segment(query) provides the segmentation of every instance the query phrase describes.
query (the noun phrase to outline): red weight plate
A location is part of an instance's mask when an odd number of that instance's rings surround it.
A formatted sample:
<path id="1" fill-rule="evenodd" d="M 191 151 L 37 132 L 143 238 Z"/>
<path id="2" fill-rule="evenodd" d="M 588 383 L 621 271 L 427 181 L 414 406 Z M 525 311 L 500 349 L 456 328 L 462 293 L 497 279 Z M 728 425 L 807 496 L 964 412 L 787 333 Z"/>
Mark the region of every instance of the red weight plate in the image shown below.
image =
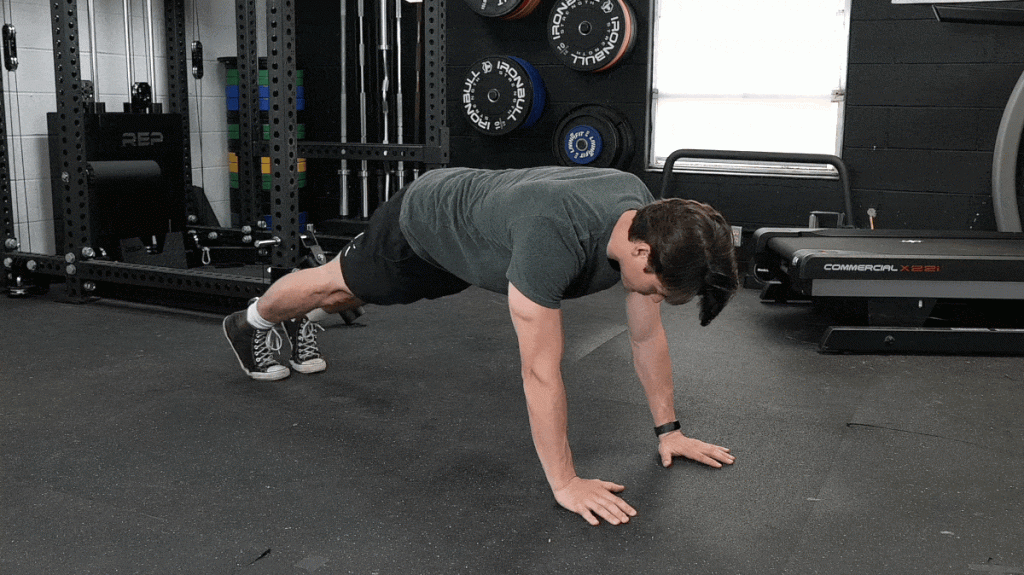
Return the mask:
<path id="1" fill-rule="evenodd" d="M 617 0 L 624 16 L 624 24 L 625 28 L 624 33 L 625 40 L 622 44 L 620 49 L 611 61 L 606 65 L 594 72 L 601 72 L 609 70 L 614 67 L 629 54 L 632 50 L 636 35 L 636 21 L 635 14 L 626 0 Z"/>

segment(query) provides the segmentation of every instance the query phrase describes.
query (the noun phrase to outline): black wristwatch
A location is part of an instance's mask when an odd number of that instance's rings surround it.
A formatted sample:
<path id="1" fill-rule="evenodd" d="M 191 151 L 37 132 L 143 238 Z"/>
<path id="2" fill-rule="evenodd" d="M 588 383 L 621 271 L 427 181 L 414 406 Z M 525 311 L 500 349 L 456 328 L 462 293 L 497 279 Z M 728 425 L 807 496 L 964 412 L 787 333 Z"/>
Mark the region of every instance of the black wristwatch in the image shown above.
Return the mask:
<path id="1" fill-rule="evenodd" d="M 681 423 L 677 420 L 656 427 L 654 428 L 655 434 L 659 437 L 667 433 L 681 429 Z"/>

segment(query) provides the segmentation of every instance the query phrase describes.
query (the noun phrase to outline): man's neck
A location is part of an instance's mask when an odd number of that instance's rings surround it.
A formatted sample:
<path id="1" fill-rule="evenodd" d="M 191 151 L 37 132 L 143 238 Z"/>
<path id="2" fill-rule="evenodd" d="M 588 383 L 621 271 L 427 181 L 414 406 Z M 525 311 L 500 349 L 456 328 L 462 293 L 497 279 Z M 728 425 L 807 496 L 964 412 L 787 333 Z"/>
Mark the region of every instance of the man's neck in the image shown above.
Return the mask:
<path id="1" fill-rule="evenodd" d="M 630 210 L 623 213 L 619 218 L 613 229 L 606 252 L 609 259 L 619 262 L 630 253 L 630 243 L 628 235 L 629 229 L 638 210 Z"/>

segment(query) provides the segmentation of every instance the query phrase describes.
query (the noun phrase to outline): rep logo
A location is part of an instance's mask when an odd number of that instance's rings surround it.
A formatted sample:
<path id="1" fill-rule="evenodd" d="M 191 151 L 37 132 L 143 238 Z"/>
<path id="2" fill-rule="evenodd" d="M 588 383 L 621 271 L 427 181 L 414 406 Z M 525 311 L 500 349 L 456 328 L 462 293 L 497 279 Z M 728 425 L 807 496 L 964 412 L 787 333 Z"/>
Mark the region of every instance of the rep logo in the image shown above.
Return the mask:
<path id="1" fill-rule="evenodd" d="M 162 132 L 127 132 L 122 134 L 122 147 L 143 147 L 156 145 L 162 143 L 164 139 Z"/>

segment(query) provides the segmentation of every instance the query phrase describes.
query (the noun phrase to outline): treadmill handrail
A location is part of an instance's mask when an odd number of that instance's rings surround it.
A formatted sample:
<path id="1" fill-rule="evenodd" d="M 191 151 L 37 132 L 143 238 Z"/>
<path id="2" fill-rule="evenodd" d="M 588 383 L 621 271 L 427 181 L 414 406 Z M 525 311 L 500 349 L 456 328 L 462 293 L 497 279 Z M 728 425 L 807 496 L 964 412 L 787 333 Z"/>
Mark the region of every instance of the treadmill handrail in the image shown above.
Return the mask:
<path id="1" fill-rule="evenodd" d="M 675 162 L 682 158 L 697 159 L 705 159 L 814 164 L 825 164 L 833 166 L 837 170 L 842 188 L 846 218 L 849 227 L 856 227 L 853 210 L 849 176 L 848 171 L 842 159 L 835 155 L 819 154 L 735 151 L 696 149 L 681 149 L 672 152 L 666 160 L 663 170 L 662 185 L 658 196 L 663 199 L 667 191 Z"/>
<path id="2" fill-rule="evenodd" d="M 1024 131 L 1024 73 L 1022 73 L 1014 87 L 1004 109 L 997 134 L 993 157 L 992 186 L 993 209 L 998 231 L 1003 232 L 1021 232 L 1022 228 L 1017 199 L 1017 166 L 1020 140 Z"/>

